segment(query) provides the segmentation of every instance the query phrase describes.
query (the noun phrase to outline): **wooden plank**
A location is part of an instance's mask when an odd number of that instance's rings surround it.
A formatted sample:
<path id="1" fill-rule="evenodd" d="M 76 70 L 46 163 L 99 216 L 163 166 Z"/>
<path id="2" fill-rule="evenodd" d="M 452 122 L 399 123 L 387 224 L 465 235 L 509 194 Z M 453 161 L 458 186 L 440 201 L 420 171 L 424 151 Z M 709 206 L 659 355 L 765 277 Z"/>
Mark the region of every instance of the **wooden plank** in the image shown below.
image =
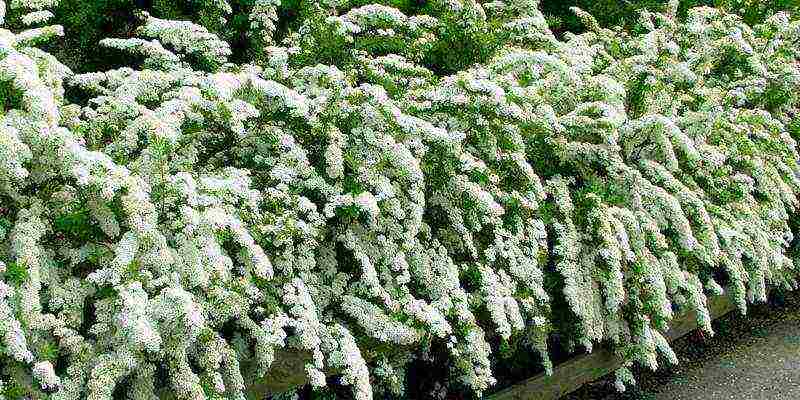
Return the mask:
<path id="1" fill-rule="evenodd" d="M 307 383 L 307 375 L 305 371 L 305 364 L 312 362 L 312 354 L 307 351 L 281 348 L 276 350 L 275 358 L 266 375 L 246 382 L 246 398 L 250 400 L 262 400 L 271 395 L 281 393 L 293 388 L 301 386 Z M 387 358 L 404 357 L 411 349 L 403 346 L 388 348 L 374 348 L 370 351 L 362 351 L 362 355 L 367 362 L 380 355 Z M 254 370 L 255 366 L 247 363 L 242 363 L 242 368 L 246 376 L 251 377 L 255 375 L 249 372 Z M 326 368 L 323 372 L 328 376 L 337 374 L 342 371 Z"/>
<path id="2" fill-rule="evenodd" d="M 670 327 L 665 336 L 670 342 L 685 335 L 697 328 L 696 317 L 696 312 L 692 311 L 682 315 L 678 318 L 673 319 L 670 323 Z M 707 304 L 710 315 L 713 321 L 735 310 L 736 306 L 728 295 L 714 296 L 708 298 Z"/>
<path id="3" fill-rule="evenodd" d="M 556 400 L 576 390 L 585 384 L 596 380 L 614 371 L 622 365 L 622 361 L 610 350 L 603 348 L 599 348 L 592 353 L 577 356 L 555 367 L 552 375 L 541 374 L 523 381 L 488 397 L 489 400 Z M 672 341 L 685 335 L 697 327 L 695 312 L 688 312 L 677 317 L 670 322 L 670 327 L 665 336 L 668 340 Z M 728 296 L 715 296 L 708 299 L 709 312 L 712 319 L 716 319 L 727 314 L 735 309 L 735 305 Z"/>
<path id="4" fill-rule="evenodd" d="M 294 351 L 283 349 L 277 349 L 275 359 L 271 365 L 267 375 L 260 378 L 254 381 L 246 382 L 247 392 L 246 398 L 251 399 L 263 399 L 269 395 L 283 392 L 295 387 L 303 385 L 307 382 L 307 377 L 305 371 L 305 364 L 312 360 L 312 356 L 310 352 L 304 351 Z M 256 367 L 249 365 L 242 365 L 243 369 L 246 371 Z M 253 376 L 250 374 L 244 374 L 247 376 Z M 332 371 L 325 371 L 329 373 Z"/>
<path id="5" fill-rule="evenodd" d="M 606 375 L 619 367 L 620 361 L 607 349 L 599 348 L 593 353 L 577 356 L 555 367 L 553 376 L 539 375 L 489 397 L 493 400 L 536 399 L 548 400 L 556 399 L 575 390 L 584 384 Z M 307 379 L 304 369 L 305 364 L 311 360 L 311 354 L 303 351 L 278 349 L 273 363 L 267 375 L 246 383 L 248 399 L 262 399 L 268 395 L 282 392 L 294 387 L 304 385 Z M 670 341 L 684 335 L 696 327 L 696 313 L 689 313 L 673 320 L 666 336 Z M 726 296 L 709 298 L 708 304 L 711 315 L 715 318 L 730 311 L 735 307 Z M 245 364 L 241 366 L 246 371 L 255 367 Z M 328 374 L 334 374 L 338 371 L 324 371 Z"/>

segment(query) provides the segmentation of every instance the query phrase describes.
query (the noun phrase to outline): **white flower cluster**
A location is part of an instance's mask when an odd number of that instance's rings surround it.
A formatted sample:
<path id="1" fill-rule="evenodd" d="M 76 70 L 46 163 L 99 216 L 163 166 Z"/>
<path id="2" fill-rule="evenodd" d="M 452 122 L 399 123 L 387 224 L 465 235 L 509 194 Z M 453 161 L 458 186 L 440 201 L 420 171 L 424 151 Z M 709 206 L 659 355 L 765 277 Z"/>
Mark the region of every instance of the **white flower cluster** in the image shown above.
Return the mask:
<path id="1" fill-rule="evenodd" d="M 139 28 L 138 33 L 146 38 L 156 38 L 165 44 L 171 46 L 180 53 L 197 57 L 213 66 L 224 64 L 231 53 L 230 45 L 199 25 L 186 21 L 180 21 L 166 20 L 153 17 L 144 12 L 145 23 Z M 156 47 L 161 47 L 160 43 L 156 41 L 151 45 L 155 48 L 149 51 L 154 52 Z"/>
<path id="2" fill-rule="evenodd" d="M 76 75 L 34 44 L 62 31 L 57 27 L 34 28 L 18 33 L 0 28 L 0 88 L 7 98 L 0 113 L 0 232 L 5 240 L 0 248 L 0 381 L 57 400 L 129 398 L 244 399 L 255 386 L 280 391 L 305 381 L 320 387 L 336 372 L 360 400 L 373 398 L 372 382 L 384 382 L 380 392 L 400 393 L 406 364 L 436 343 L 449 354 L 446 366 L 459 384 L 480 394 L 496 382 L 491 371 L 499 348 L 537 351 L 549 371 L 548 336 L 557 333 L 567 347 L 610 341 L 624 360 L 656 368 L 658 353 L 677 361 L 663 335 L 676 311 L 694 310 L 703 329 L 711 330 L 706 297 L 729 289 L 743 312 L 748 302 L 764 300 L 769 286 L 797 288 L 796 226 L 800 173 L 796 143 L 800 102 L 800 24 L 782 13 L 753 28 L 715 9 L 694 8 L 684 24 L 670 14 L 642 13 L 642 32 L 627 34 L 601 28 L 589 14 L 575 10 L 590 32 L 558 40 L 549 30 L 535 0 L 435 1 L 419 15 L 378 2 L 304 2 L 295 22 L 281 21 L 282 1 L 258 1 L 248 19 L 252 39 L 267 46 L 248 64 L 230 64 L 231 45 L 199 24 L 144 16 L 139 38 L 107 38 L 100 44 L 144 57 L 142 66 Z M 27 2 L 30 25 L 53 19 L 48 2 Z M 441 49 L 456 45 L 473 59 L 465 65 Z M 287 354 L 302 358 L 296 371 L 282 371 Z M 617 373 L 620 386 L 633 380 L 625 368 Z M 223 14 L 232 12 L 226 2 L 215 2 Z M 83 96 L 65 97 L 65 84 Z"/>

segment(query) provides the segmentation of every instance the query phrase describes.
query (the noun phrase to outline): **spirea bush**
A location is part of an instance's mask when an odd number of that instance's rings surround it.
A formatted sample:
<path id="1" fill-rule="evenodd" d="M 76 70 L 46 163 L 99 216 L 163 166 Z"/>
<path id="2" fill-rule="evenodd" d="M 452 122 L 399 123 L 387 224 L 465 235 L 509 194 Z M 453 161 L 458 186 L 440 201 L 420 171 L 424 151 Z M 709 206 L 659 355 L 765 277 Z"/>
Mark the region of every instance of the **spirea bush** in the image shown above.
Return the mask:
<path id="1" fill-rule="evenodd" d="M 800 177 L 797 162 L 800 24 L 781 12 L 751 28 L 734 15 L 710 8 L 693 8 L 685 21 L 676 20 L 677 1 L 664 13 L 644 12 L 631 32 L 602 28 L 590 14 L 574 9 L 589 31 L 556 39 L 534 0 L 327 1 L 197 1 L 191 18 L 171 21 L 140 11 L 130 36 L 104 38 L 97 46 L 130 55 L 131 66 L 77 74 L 43 49 L 64 32 L 53 20 L 56 0 L 12 0 L 3 4 L 9 20 L 0 33 L 0 236 L 0 352 L 0 374 L 6 398 L 91 399 L 245 399 L 292 379 L 271 373 L 285 358 L 303 353 L 300 381 L 323 387 L 327 374 L 337 373 L 358 400 L 403 393 L 405 367 L 437 346 L 446 349 L 450 382 L 479 395 L 495 384 L 492 368 L 500 353 L 532 348 L 550 369 L 548 338 L 557 337 L 566 348 L 609 344 L 626 362 L 656 368 L 659 360 L 678 361 L 663 335 L 675 313 L 695 310 L 700 327 L 711 332 L 706 296 L 728 292 L 743 313 L 748 302 L 764 301 L 768 287 L 796 288 L 795 233 Z M 233 21 L 243 27 L 238 47 L 220 29 Z M 621 384 L 632 380 L 625 368 L 617 374 Z"/>

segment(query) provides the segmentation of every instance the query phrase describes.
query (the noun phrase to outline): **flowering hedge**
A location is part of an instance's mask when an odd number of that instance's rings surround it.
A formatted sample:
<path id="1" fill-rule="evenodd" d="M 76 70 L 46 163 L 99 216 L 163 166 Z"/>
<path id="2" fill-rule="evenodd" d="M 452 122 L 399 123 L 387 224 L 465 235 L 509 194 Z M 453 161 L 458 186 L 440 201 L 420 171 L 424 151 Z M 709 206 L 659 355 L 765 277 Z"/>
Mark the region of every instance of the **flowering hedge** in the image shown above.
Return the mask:
<path id="1" fill-rule="evenodd" d="M 538 351 L 549 369 L 547 339 L 557 335 L 566 347 L 607 342 L 628 362 L 656 368 L 658 353 L 677 361 L 662 333 L 677 310 L 696 310 L 701 327 L 711 331 L 705 296 L 728 290 L 743 312 L 748 302 L 764 301 L 767 287 L 797 288 L 794 229 L 800 179 L 795 138 L 800 134 L 800 24 L 781 12 L 752 28 L 733 15 L 709 8 L 693 8 L 685 21 L 676 20 L 677 1 L 664 14 L 644 12 L 632 32 L 610 31 L 576 8 L 589 32 L 556 40 L 534 0 L 333 1 L 200 1 L 191 20 L 166 20 L 139 11 L 133 35 L 102 39 L 99 46 L 130 56 L 132 67 L 77 74 L 39 47 L 63 33 L 50 11 L 57 0 L 10 0 L 7 29 L 0 29 L 0 228 L 0 340 L 0 373 L 6 398 L 93 399 L 243 399 L 283 353 L 310 353 L 303 378 L 315 386 L 326 385 L 325 373 L 336 370 L 358 400 L 403 392 L 405 367 L 437 345 L 446 347 L 451 379 L 477 395 L 491 387 L 498 348 L 526 346 Z M 246 28 L 236 40 L 213 33 L 232 21 Z M 632 378 L 625 368 L 617 374 L 622 385 Z"/>

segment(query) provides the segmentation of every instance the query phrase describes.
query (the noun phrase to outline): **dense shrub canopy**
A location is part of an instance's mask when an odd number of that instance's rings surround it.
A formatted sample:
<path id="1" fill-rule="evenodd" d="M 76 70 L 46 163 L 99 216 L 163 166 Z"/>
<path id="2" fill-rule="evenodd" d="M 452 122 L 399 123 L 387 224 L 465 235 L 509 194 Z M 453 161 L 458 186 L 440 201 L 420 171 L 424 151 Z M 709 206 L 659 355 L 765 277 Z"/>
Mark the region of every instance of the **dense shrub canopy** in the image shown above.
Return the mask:
<path id="1" fill-rule="evenodd" d="M 617 26 L 632 27 L 638 20 L 640 10 L 659 11 L 665 10 L 668 4 L 668 0 L 542 0 L 541 5 L 541 10 L 550 20 L 552 29 L 557 31 L 583 32 L 585 28 L 578 17 L 570 11 L 570 7 L 579 7 L 594 16 L 602 26 Z M 780 11 L 797 12 L 800 8 L 800 0 L 680 0 L 677 15 L 681 18 L 686 18 L 689 9 L 702 6 L 715 7 L 741 16 L 745 22 L 751 25 L 762 22 L 771 15 Z"/>
<path id="2" fill-rule="evenodd" d="M 797 152 L 800 24 L 779 12 L 755 27 L 717 8 L 693 8 L 679 21 L 677 1 L 662 13 L 644 12 L 630 32 L 606 29 L 587 13 L 573 9 L 588 31 L 555 38 L 535 0 L 334 1 L 212 0 L 182 3 L 152 2 L 163 14 L 129 9 L 130 32 L 102 39 L 97 44 L 128 64 L 114 69 L 72 71 L 54 55 L 69 57 L 69 51 L 46 52 L 48 39 L 76 44 L 93 37 L 55 39 L 64 29 L 46 23 L 80 17 L 60 15 L 54 0 L 9 0 L 6 29 L 0 29 L 0 197 L 0 268 L 0 375 L 7 398 L 93 399 L 244 399 L 248 388 L 268 373 L 279 351 L 311 353 L 304 372 L 312 386 L 326 385 L 325 373 L 336 370 L 358 400 L 404 392 L 404 367 L 439 346 L 447 350 L 448 383 L 478 395 L 495 384 L 492 368 L 499 354 L 533 348 L 549 369 L 548 337 L 557 336 L 563 345 L 589 348 L 606 341 L 628 362 L 656 368 L 658 353 L 677 361 L 662 333 L 678 310 L 695 310 L 702 328 L 711 331 L 705 296 L 728 290 L 743 312 L 748 302 L 765 300 L 767 286 L 796 288 L 794 221 L 800 187 Z M 620 384 L 631 377 L 622 369 Z"/>

